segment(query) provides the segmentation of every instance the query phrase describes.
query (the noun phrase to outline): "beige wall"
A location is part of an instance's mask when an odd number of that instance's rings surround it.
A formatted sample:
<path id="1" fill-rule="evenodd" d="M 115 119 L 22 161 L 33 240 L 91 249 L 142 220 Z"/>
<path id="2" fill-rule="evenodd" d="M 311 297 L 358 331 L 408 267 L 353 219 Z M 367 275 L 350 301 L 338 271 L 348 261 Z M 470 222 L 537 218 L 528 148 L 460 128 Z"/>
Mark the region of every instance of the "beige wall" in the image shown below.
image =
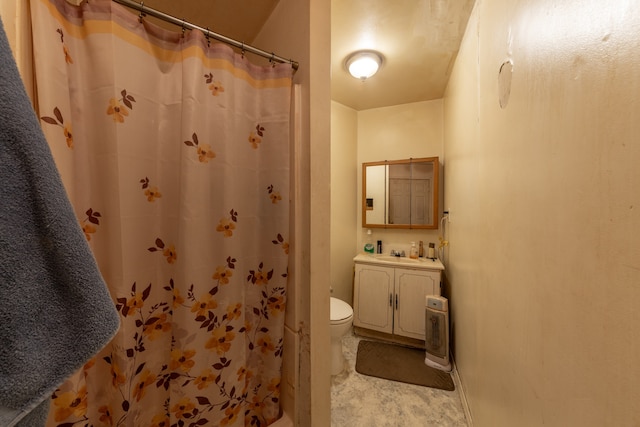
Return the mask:
<path id="1" fill-rule="evenodd" d="M 331 285 L 334 291 L 333 295 L 353 304 L 353 257 L 363 250 L 367 230 L 362 228 L 361 209 L 362 185 L 362 162 L 438 156 L 443 163 L 443 100 L 435 100 L 360 111 L 356 111 L 337 102 L 331 103 L 331 180 L 332 184 L 331 263 Z M 439 230 L 396 230 L 372 229 L 374 240 L 382 240 L 384 253 L 388 253 L 392 247 L 408 251 L 411 241 L 438 242 Z M 442 203 L 443 191 L 441 184 L 440 197 Z"/>
<path id="2" fill-rule="evenodd" d="M 357 130 L 358 116 L 357 111 L 336 102 L 332 102 L 331 107 L 331 248 L 331 279 L 329 284 L 333 289 L 333 296 L 352 304 L 352 294 L 353 258 L 358 251 L 356 243 L 357 211 L 360 205 L 356 185 L 358 168 L 357 163 Z"/>
<path id="3" fill-rule="evenodd" d="M 359 111 L 358 118 L 357 192 L 361 198 L 362 190 L 362 163 L 366 162 L 438 156 L 442 167 L 443 160 L 443 104 L 441 99 Z M 396 230 L 372 229 L 374 241 L 383 240 L 383 250 L 386 254 L 393 248 L 404 249 L 408 255 L 411 241 L 438 242 L 439 230 Z M 362 228 L 362 214 L 359 200 L 357 208 L 357 253 L 362 252 L 366 237 L 366 229 Z M 442 212 L 442 202 L 439 211 Z M 442 197 L 442 184 L 440 190 Z"/>
<path id="4" fill-rule="evenodd" d="M 640 91 L 640 6 L 635 2 L 605 2 L 589 0 L 480 0 L 476 5 L 444 99 L 446 169 L 445 174 L 446 202 L 451 211 L 449 259 L 446 273 L 450 283 L 455 357 L 475 426 L 640 426 L 640 176 L 640 103 L 637 98 Z M 503 110 L 499 104 L 499 67 L 508 58 L 514 66 L 509 102 Z"/>

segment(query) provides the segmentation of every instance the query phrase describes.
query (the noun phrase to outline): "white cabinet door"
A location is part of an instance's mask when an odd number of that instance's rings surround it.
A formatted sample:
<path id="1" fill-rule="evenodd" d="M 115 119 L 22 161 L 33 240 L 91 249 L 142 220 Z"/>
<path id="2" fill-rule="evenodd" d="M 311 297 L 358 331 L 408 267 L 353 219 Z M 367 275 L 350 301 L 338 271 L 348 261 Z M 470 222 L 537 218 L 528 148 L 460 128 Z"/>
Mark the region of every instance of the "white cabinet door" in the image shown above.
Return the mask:
<path id="1" fill-rule="evenodd" d="M 394 269 L 389 267 L 384 267 L 362 264 L 356 264 L 355 269 L 354 292 L 354 326 L 370 329 L 387 333 L 393 333 L 393 311 L 391 305 L 394 289 Z"/>
<path id="2" fill-rule="evenodd" d="M 396 268 L 395 273 L 394 327 L 395 334 L 422 340 L 425 340 L 425 295 L 440 295 L 440 272 L 434 271 L 415 270 Z"/>

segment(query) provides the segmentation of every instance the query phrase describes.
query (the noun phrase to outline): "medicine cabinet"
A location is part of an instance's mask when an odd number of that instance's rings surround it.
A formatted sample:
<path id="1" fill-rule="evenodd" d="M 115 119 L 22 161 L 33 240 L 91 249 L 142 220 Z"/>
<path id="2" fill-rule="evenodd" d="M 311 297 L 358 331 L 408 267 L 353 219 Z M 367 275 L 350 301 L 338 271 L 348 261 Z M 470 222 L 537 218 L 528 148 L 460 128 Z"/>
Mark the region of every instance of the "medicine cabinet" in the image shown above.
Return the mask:
<path id="1" fill-rule="evenodd" d="M 362 223 L 364 228 L 432 229 L 438 229 L 439 171 L 439 161 L 438 157 L 362 163 Z"/>

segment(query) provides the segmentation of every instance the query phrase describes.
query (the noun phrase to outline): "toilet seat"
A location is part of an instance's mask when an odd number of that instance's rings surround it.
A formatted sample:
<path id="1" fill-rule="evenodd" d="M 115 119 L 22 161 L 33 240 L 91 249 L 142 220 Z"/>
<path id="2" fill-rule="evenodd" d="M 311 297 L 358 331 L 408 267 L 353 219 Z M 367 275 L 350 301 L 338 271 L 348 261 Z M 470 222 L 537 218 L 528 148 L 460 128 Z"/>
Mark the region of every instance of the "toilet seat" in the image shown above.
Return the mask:
<path id="1" fill-rule="evenodd" d="M 353 310 L 351 306 L 345 302 L 337 298 L 330 297 L 330 319 L 332 324 L 336 324 L 345 323 L 345 321 L 350 321 L 353 315 Z"/>

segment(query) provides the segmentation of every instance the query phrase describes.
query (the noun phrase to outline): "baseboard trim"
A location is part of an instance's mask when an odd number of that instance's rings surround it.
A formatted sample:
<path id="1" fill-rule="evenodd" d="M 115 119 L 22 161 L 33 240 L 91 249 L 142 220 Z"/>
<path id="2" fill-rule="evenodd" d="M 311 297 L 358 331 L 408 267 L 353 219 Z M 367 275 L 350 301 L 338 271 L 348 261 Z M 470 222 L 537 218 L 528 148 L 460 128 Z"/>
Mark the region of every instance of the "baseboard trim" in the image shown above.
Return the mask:
<path id="1" fill-rule="evenodd" d="M 474 423 L 468 403 L 465 390 L 461 382 L 455 361 L 451 355 L 451 362 L 453 367 L 452 371 L 454 383 L 458 389 L 465 417 L 468 427 L 473 427 Z"/>

